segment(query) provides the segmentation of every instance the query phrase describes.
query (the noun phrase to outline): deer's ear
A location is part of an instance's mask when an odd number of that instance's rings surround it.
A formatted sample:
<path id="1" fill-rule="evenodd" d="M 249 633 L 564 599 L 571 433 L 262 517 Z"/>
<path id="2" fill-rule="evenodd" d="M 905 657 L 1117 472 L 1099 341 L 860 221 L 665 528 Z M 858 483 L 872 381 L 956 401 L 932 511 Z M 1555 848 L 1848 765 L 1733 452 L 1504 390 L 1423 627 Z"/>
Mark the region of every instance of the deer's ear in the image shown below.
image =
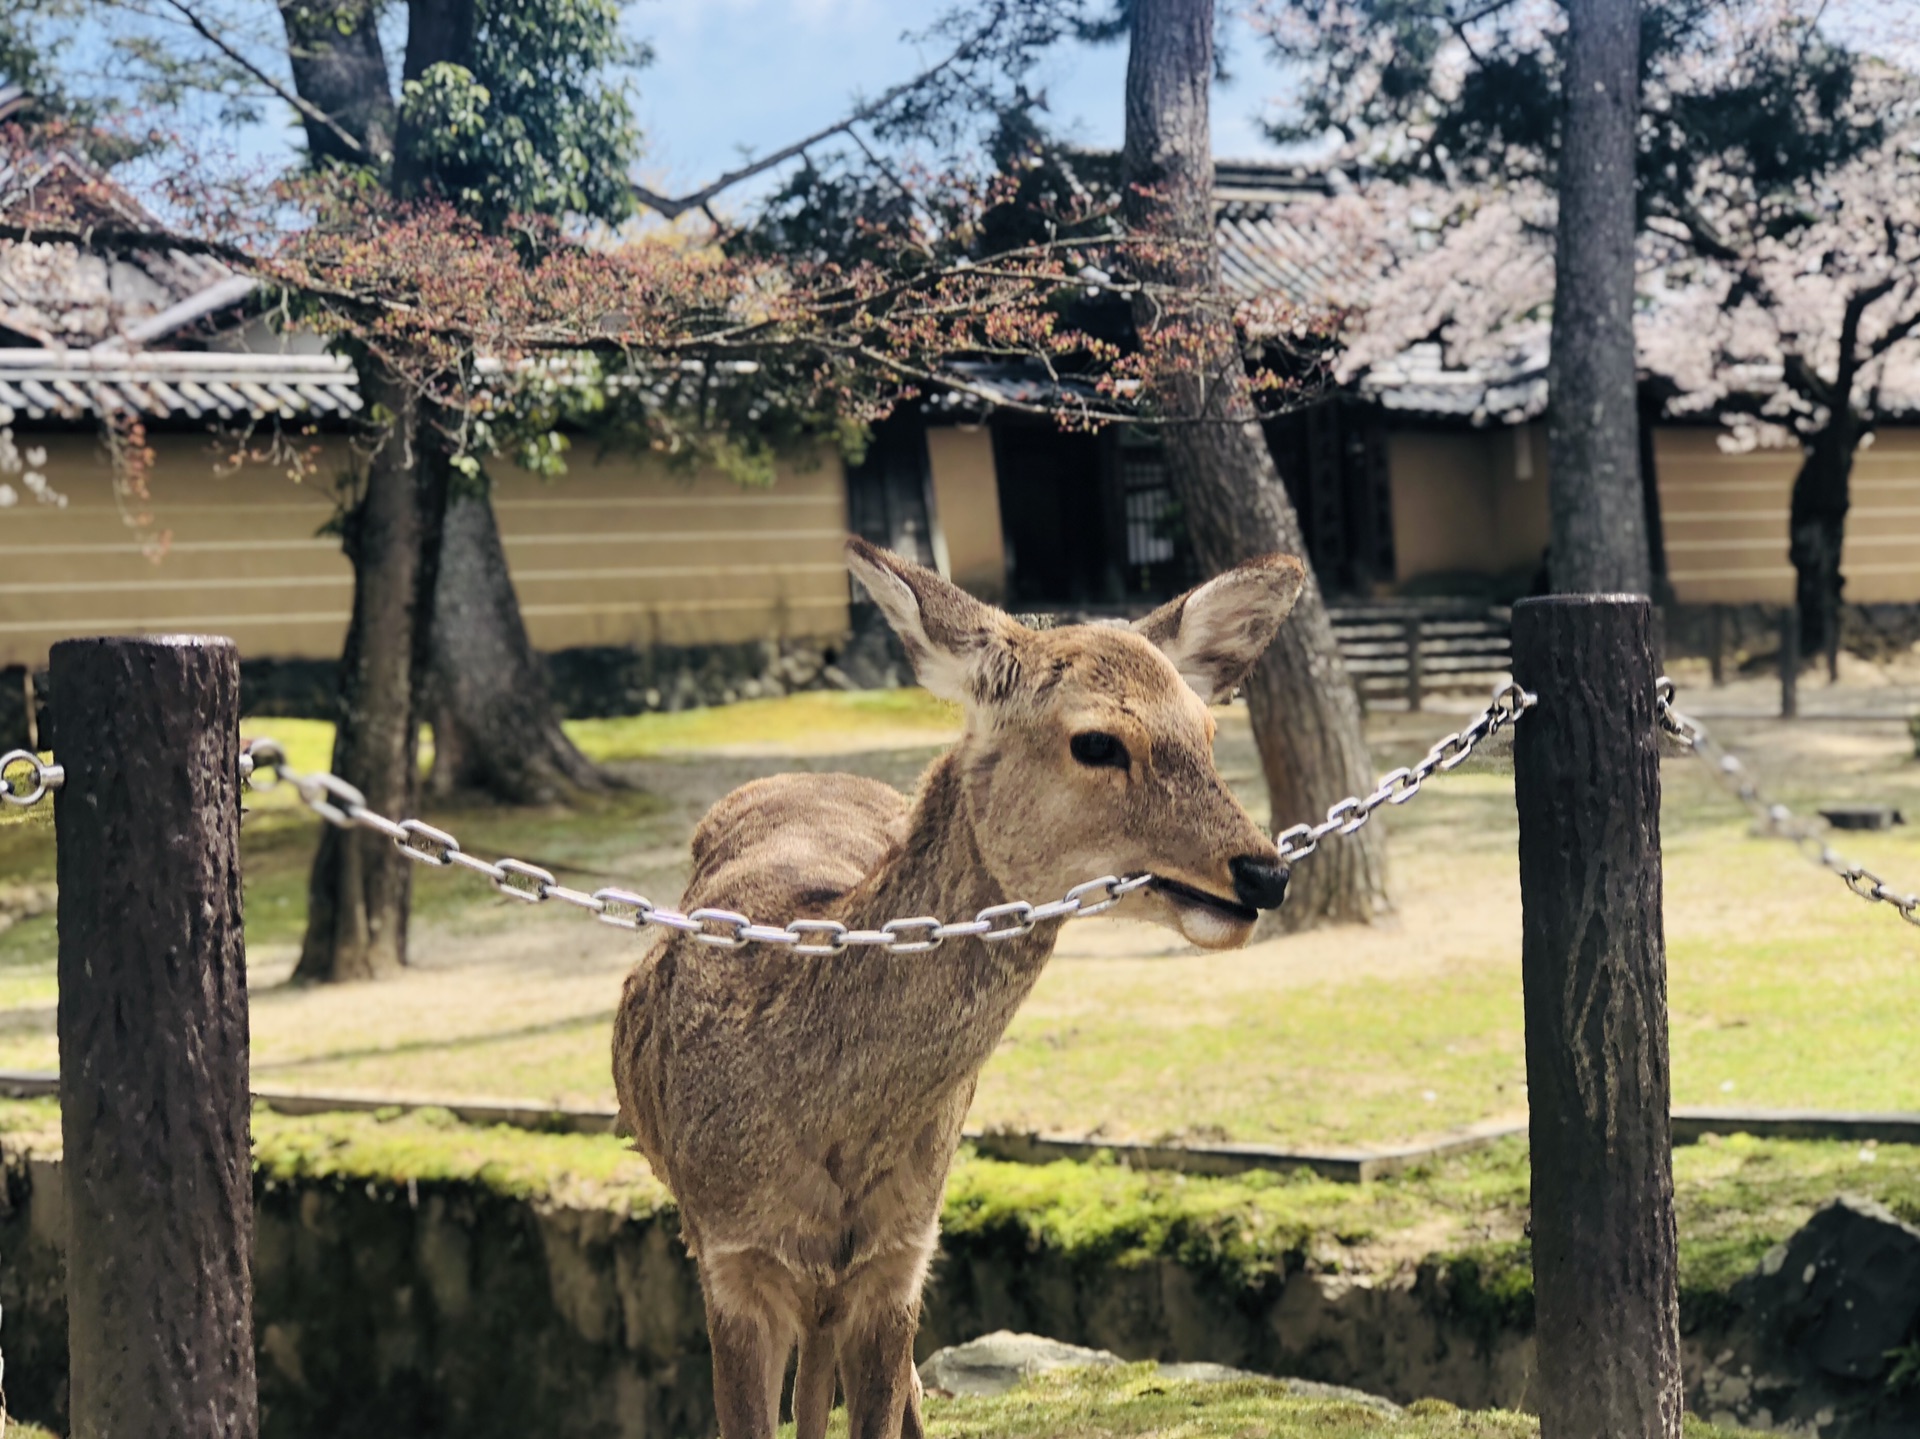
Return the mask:
<path id="1" fill-rule="evenodd" d="M 1015 623 L 998 610 L 973 598 L 934 572 L 914 564 L 855 535 L 846 542 L 847 566 L 874 600 L 901 641 L 922 685 L 937 697 L 960 704 L 975 698 L 983 668 L 997 655 L 1006 654 L 1006 636 Z"/>
<path id="2" fill-rule="evenodd" d="M 1134 624 L 1134 629 L 1163 652 L 1192 689 L 1211 704 L 1228 698 L 1266 649 L 1296 602 L 1305 582 L 1305 570 L 1299 559 L 1276 553 L 1241 564 L 1160 607 Z"/>

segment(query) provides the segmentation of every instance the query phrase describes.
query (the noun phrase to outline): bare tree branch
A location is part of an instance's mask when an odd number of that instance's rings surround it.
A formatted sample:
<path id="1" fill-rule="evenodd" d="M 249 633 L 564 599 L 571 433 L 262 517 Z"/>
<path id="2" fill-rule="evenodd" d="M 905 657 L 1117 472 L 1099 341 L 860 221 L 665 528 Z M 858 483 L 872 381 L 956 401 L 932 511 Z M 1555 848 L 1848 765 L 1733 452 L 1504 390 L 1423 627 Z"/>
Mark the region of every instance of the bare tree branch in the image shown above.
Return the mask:
<path id="1" fill-rule="evenodd" d="M 326 128 L 354 154 L 371 159 L 361 141 L 337 122 L 333 117 L 298 95 L 228 42 L 182 0 L 161 0 L 169 9 L 231 62 L 243 69 L 308 120 Z"/>
<path id="2" fill-rule="evenodd" d="M 670 221 L 692 210 L 702 209 L 725 190 L 805 154 L 810 149 L 837 135 L 851 134 L 854 127 L 881 115 L 896 101 L 916 91 L 976 53 L 1004 18 L 1006 8 L 1004 3 L 993 5 L 987 20 L 942 60 L 907 81 L 897 84 L 872 101 L 861 104 L 839 120 L 767 156 L 723 174 L 701 188 L 679 197 L 665 197 L 635 182 L 629 185 L 635 199 Z"/>

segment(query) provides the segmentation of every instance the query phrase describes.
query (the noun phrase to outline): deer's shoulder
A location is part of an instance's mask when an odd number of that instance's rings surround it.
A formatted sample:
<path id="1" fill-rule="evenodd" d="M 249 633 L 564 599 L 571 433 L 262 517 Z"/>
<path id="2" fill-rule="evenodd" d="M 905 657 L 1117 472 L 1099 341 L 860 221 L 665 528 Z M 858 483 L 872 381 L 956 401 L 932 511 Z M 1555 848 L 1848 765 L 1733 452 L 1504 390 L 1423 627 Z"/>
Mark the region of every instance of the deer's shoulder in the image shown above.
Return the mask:
<path id="1" fill-rule="evenodd" d="M 853 888 L 906 838 L 909 807 L 907 797 L 884 783 L 849 774 L 787 774 L 751 782 L 725 795 L 705 815 L 692 838 L 693 870 L 686 894 L 686 906 L 704 905 L 742 909 L 761 922 L 779 924 L 793 915 L 755 912 L 749 907 L 785 903 L 816 914 Z"/>

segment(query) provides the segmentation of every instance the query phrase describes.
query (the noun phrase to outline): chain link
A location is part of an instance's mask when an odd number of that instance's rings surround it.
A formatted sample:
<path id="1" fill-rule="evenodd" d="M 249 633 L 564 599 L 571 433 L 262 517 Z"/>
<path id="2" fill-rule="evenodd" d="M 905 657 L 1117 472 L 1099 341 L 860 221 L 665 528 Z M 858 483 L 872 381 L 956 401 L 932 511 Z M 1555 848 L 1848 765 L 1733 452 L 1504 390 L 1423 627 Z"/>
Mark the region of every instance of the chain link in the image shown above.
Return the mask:
<path id="1" fill-rule="evenodd" d="M 65 778 L 63 766 L 42 761 L 33 751 L 17 749 L 0 754 L 0 801 L 19 808 L 31 808 L 47 795 L 62 788 Z M 23 764 L 27 770 L 28 787 L 20 792 L 15 790 L 12 775 Z"/>
<path id="2" fill-rule="evenodd" d="M 1463 763 L 1481 742 L 1515 723 L 1538 699 L 1511 679 L 1496 687 L 1490 705 L 1462 729 L 1441 738 L 1417 764 L 1388 772 L 1369 795 L 1345 798 L 1331 807 L 1320 824 L 1298 824 L 1274 836 L 1283 863 L 1290 863 L 1315 853 L 1321 840 L 1333 835 L 1350 835 L 1363 827 L 1382 804 L 1402 805 L 1411 800 L 1434 773 L 1449 771 Z"/>
<path id="3" fill-rule="evenodd" d="M 1758 787 L 1746 765 L 1713 740 L 1703 724 L 1674 708 L 1675 684 L 1664 675 L 1656 681 L 1658 719 L 1662 730 L 1684 742 L 1715 776 L 1751 813 L 1760 834 L 1791 841 L 1810 861 L 1837 875 L 1850 891 L 1868 901 L 1888 904 L 1909 923 L 1920 927 L 1920 895 L 1893 890 L 1879 875 L 1845 858 L 1825 841 L 1825 822 L 1798 817 L 1785 805 L 1769 800 Z"/>
<path id="4" fill-rule="evenodd" d="M 284 751 L 271 738 L 250 741 L 241 757 L 241 775 L 254 787 L 265 788 L 278 781 L 290 783 L 306 807 L 337 828 L 368 830 L 388 838 L 409 860 L 437 867 L 462 867 L 486 877 L 502 895 L 526 904 L 556 902 L 577 907 L 611 926 L 636 931 L 652 926 L 690 935 L 700 944 L 733 950 L 755 943 L 787 948 L 798 954 L 827 955 L 858 947 L 882 948 L 895 955 L 930 952 L 952 937 L 999 943 L 1028 935 L 1041 922 L 1097 915 L 1153 882 L 1152 875 L 1104 876 L 1076 886 L 1061 900 L 1039 905 L 1018 901 L 985 907 L 970 920 L 948 923 L 927 915 L 895 919 L 873 930 L 858 930 L 833 920 L 796 919 L 783 926 L 762 925 L 735 911 L 703 907 L 684 914 L 628 890 L 606 887 L 590 894 L 561 885 L 550 870 L 511 857 L 488 861 L 466 853 L 455 835 L 415 819 L 395 821 L 371 809 L 358 789 L 331 774 L 297 774 L 288 768 Z"/>

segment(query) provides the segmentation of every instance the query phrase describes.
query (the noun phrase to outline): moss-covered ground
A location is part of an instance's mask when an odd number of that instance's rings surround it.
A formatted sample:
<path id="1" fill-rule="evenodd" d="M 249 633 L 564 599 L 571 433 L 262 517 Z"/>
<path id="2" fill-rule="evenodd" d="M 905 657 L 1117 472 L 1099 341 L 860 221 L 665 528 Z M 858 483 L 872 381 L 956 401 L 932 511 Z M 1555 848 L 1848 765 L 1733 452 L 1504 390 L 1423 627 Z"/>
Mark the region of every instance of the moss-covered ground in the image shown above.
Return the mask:
<path id="1" fill-rule="evenodd" d="M 1524 1231 L 1529 1197 L 1525 1146 L 1511 1140 L 1368 1184 L 1341 1184 L 1303 1173 L 1214 1178 L 1132 1170 L 1110 1162 L 1019 1165 L 961 1153 L 948 1185 L 942 1228 L 957 1241 L 1050 1252 L 1076 1262 L 1124 1265 L 1169 1258 L 1235 1289 L 1281 1268 L 1380 1275 L 1429 1260 L 1465 1261 L 1469 1301 L 1487 1306 L 1489 1319 L 1515 1319 L 1531 1301 Z M 287 1117 L 257 1108 L 253 1118 L 256 1165 L 268 1181 L 315 1178 L 400 1187 L 408 1183 L 475 1183 L 506 1195 L 647 1216 L 671 1206 L 670 1197 L 623 1139 L 464 1125 L 442 1110 Z M 1875 1197 L 1909 1220 L 1920 1223 L 1920 1147 L 1765 1140 L 1732 1135 L 1674 1151 L 1683 1294 L 1702 1302 L 1723 1291 L 1837 1193 Z M 51 1153 L 59 1149 L 58 1113 L 52 1101 L 0 1101 L 0 1148 Z"/>
<path id="2" fill-rule="evenodd" d="M 1229 1139 L 1300 1145 L 1380 1145 L 1525 1112 L 1515 831 L 1509 767 L 1497 753 L 1434 780 L 1416 803 L 1385 811 L 1397 914 L 1387 925 L 1298 936 L 1223 956 L 1187 953 L 1160 932 L 1098 922 L 1068 926 L 1060 951 L 981 1079 L 974 1123 L 1127 1138 Z M 609 1104 L 608 1031 L 632 942 L 568 910 L 514 906 L 460 873 L 416 873 L 415 972 L 381 985 L 308 990 L 284 984 L 303 917 L 305 871 L 317 830 L 280 792 L 254 795 L 244 838 L 257 1083 L 302 1089 L 515 1096 L 548 1103 Z M 1687 758 L 1665 762 L 1666 907 L 1676 1103 L 1920 1110 L 1913 1035 L 1920 1022 L 1920 936 L 1883 906 L 1866 906 L 1786 846 L 1751 838 L 1742 812 Z M 710 801 L 745 778 L 789 768 L 853 768 L 905 786 L 952 729 L 952 714 L 916 690 L 864 695 L 825 694 L 572 726 L 580 743 L 640 786 L 574 813 L 485 809 L 428 815 L 460 833 L 472 850 L 531 858 L 585 888 L 614 883 L 669 900 L 679 891 L 690 828 Z M 1781 724 L 1749 721 L 1715 725 L 1789 803 L 1876 799 L 1920 812 L 1920 768 L 1899 722 Z M 0 928 L 0 1067 L 53 1067 L 53 921 L 47 913 Z M 51 885 L 53 859 L 46 809 L 0 820 L 0 898 Z M 1920 827 L 1844 837 L 1844 848 L 1902 885 L 1920 885 Z M 1377 718 L 1372 733 L 1380 767 L 1408 762 L 1455 719 L 1432 714 Z M 1244 721 L 1223 717 L 1220 766 L 1257 814 L 1265 809 Z M 325 725 L 276 719 L 247 727 L 277 734 L 299 766 L 323 765 L 332 739 Z"/>
<path id="3" fill-rule="evenodd" d="M 1031 1379 L 1004 1396 L 991 1399 L 927 1399 L 925 1414 L 930 1439 L 1121 1439 L 1130 1435 L 1163 1439 L 1376 1439 L 1534 1439 L 1540 1428 L 1532 1417 L 1502 1412 L 1466 1412 L 1436 1400 L 1419 1401 L 1397 1419 L 1355 1403 L 1290 1395 L 1283 1384 L 1253 1380 L 1213 1384 L 1169 1380 L 1147 1364 L 1100 1369 L 1067 1370 Z M 1731 1433 L 1688 1418 L 1685 1439 L 1710 1439 Z M 846 1433 L 844 1410 L 838 1410 L 830 1433 L 837 1439 Z"/>

